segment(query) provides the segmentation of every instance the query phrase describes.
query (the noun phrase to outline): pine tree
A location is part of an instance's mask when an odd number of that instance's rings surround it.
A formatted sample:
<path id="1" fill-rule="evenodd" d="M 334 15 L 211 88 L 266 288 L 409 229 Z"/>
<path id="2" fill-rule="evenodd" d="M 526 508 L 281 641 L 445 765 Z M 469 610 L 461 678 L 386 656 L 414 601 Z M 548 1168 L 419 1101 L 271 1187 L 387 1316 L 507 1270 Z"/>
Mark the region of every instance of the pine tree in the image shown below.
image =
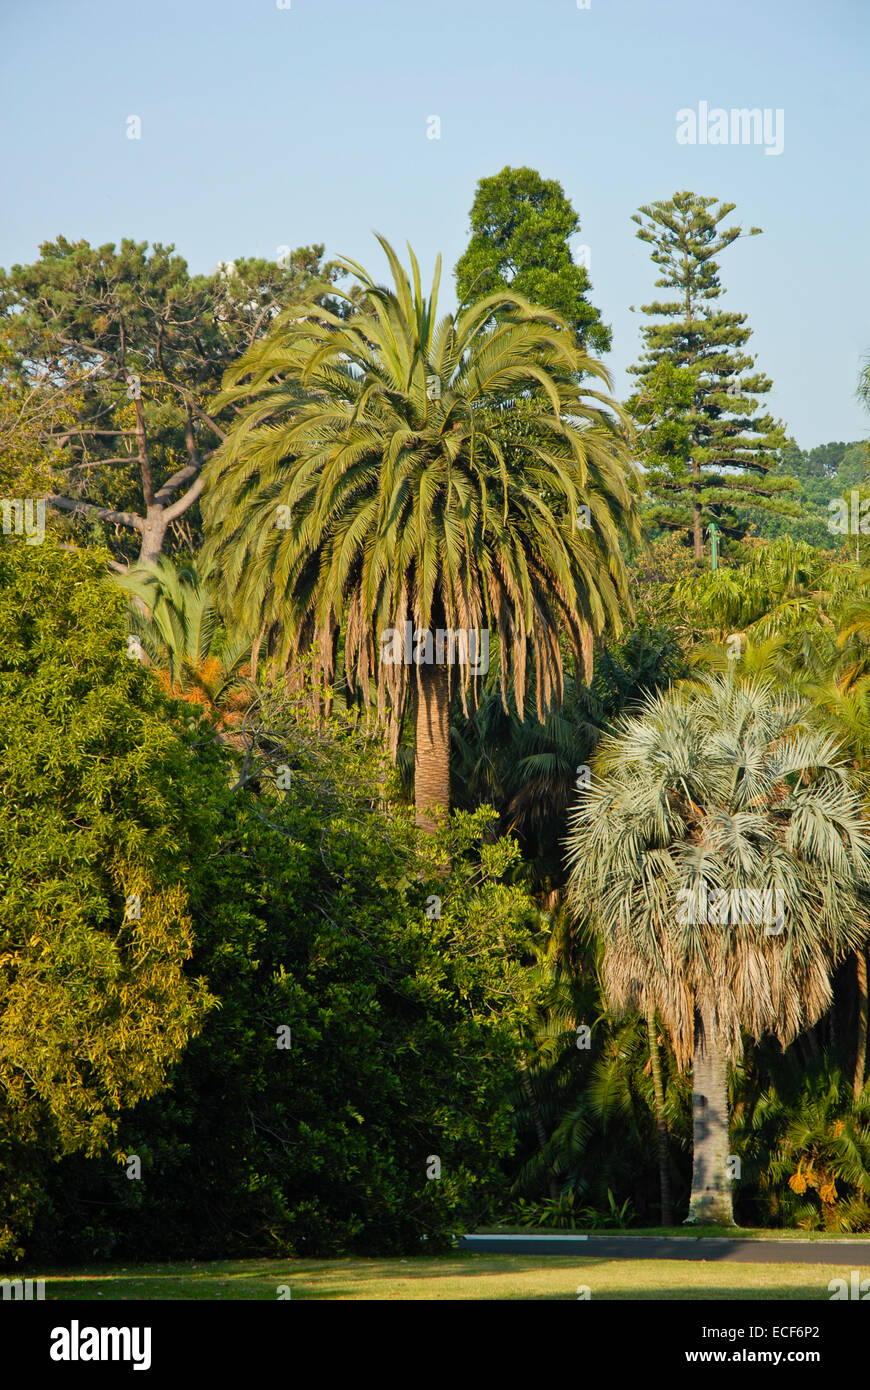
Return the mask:
<path id="1" fill-rule="evenodd" d="M 653 523 L 669 529 L 690 532 L 696 559 L 704 555 L 704 527 L 714 520 L 726 536 L 741 537 L 760 513 L 799 516 L 799 507 L 789 496 L 799 484 L 775 469 L 786 441 L 782 426 L 760 410 L 758 399 L 771 389 L 772 380 L 755 370 L 755 358 L 743 350 L 751 334 L 746 315 L 719 310 L 715 303 L 723 293 L 716 257 L 743 234 L 740 226 L 719 227 L 736 205 L 684 191 L 667 201 L 641 207 L 632 220 L 638 224 L 637 236 L 652 247 L 652 261 L 663 270 L 656 287 L 677 291 L 679 298 L 641 306 L 644 314 L 656 320 L 641 328 L 646 350 L 640 364 L 629 369 L 638 379 L 638 388 L 628 403 L 639 429 L 640 459 L 645 469 L 651 503 L 647 515 Z M 747 235 L 756 236 L 761 230 L 754 226 Z"/>

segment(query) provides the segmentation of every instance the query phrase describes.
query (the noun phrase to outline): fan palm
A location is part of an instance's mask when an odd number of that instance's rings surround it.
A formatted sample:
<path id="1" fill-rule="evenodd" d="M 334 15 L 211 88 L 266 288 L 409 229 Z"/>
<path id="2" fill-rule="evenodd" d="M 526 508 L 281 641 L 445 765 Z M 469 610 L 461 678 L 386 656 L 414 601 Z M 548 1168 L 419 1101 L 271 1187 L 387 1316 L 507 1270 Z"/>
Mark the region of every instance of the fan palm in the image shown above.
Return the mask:
<path id="1" fill-rule="evenodd" d="M 611 399 L 586 385 L 587 378 L 610 384 L 604 368 L 575 346 L 572 333 L 556 314 L 504 292 L 438 319 L 439 260 L 430 296 L 424 297 L 414 252 L 410 279 L 390 245 L 380 237 L 394 281 L 385 289 L 355 262 L 342 262 L 358 278 L 342 318 L 315 297 L 289 311 L 226 376 L 220 403 L 239 405 L 237 423 L 205 474 L 207 555 L 218 562 L 222 607 L 268 637 L 272 660 L 290 665 L 310 650 L 315 679 L 330 685 L 343 635 L 344 679 L 387 726 L 394 752 L 409 694 L 416 694 L 415 793 L 418 817 L 428 829 L 449 805 L 449 703 L 457 685 L 464 704 L 479 675 L 460 659 L 458 682 L 449 663 L 434 662 L 424 634 L 439 630 L 498 633 L 502 699 L 511 677 L 519 714 L 532 687 L 539 718 L 562 696 L 563 646 L 591 674 L 592 635 L 617 624 L 628 597 L 619 536 L 637 536 L 635 489 L 623 412 Z M 414 633 L 413 659 L 384 660 L 386 636 L 408 630 Z"/>
<path id="2" fill-rule="evenodd" d="M 866 799 L 870 794 L 870 675 L 856 676 L 854 662 L 845 657 L 842 669 L 822 679 L 796 661 L 785 636 L 773 636 L 758 645 L 749 642 L 740 656 L 738 669 L 741 675 L 765 678 L 773 683 L 800 689 L 812 703 L 810 719 L 815 727 L 836 739 L 855 774 L 855 786 L 863 788 Z M 866 1064 L 868 1021 L 870 1014 L 866 953 L 863 944 L 855 953 L 858 1017 L 853 1086 L 856 1097 L 863 1089 Z M 724 647 L 698 646 L 690 653 L 693 665 L 719 671 L 729 670 L 733 662 Z"/>
<path id="3" fill-rule="evenodd" d="M 870 824 L 864 815 L 859 785 L 833 739 L 810 727 L 808 707 L 795 695 L 776 690 L 769 682 L 730 676 L 680 683 L 663 695 L 651 697 L 640 715 L 623 717 L 598 746 L 591 781 L 572 816 L 569 831 L 570 897 L 576 912 L 587 913 L 603 937 L 602 979 L 613 1007 L 647 1012 L 655 1006 L 672 1041 L 679 1066 L 692 1066 L 694 1126 L 693 1181 L 689 1221 L 726 1222 L 733 1220 L 729 1170 L 727 1062 L 740 1055 L 742 1028 L 756 1039 L 769 1030 L 785 1044 L 827 1009 L 832 999 L 831 970 L 847 951 L 861 946 L 870 928 Z M 772 921 L 755 898 L 747 911 L 747 893 L 767 893 L 778 909 Z"/>

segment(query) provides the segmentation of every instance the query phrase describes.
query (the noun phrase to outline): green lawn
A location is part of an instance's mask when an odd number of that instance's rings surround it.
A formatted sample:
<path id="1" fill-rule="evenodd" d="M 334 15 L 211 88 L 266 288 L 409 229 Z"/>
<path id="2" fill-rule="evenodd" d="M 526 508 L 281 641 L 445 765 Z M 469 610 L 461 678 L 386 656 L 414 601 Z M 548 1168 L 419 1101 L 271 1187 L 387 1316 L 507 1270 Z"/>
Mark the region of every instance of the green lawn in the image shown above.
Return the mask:
<path id="1" fill-rule="evenodd" d="M 27 1270 L 27 1276 L 46 1278 L 46 1300 L 124 1300 L 147 1299 L 200 1300 L 276 1300 L 280 1285 L 290 1286 L 290 1299 L 363 1300 L 493 1300 L 512 1299 L 577 1300 L 579 1286 L 588 1286 L 593 1300 L 663 1300 L 747 1299 L 827 1300 L 830 1296 L 827 1286 L 831 1278 L 848 1276 L 855 1259 L 841 1266 L 601 1259 L 521 1255 L 461 1254 L 436 1258 L 301 1260 L 258 1260 L 144 1265 L 57 1272 Z"/>
<path id="2" fill-rule="evenodd" d="M 504 1224 L 476 1228 L 474 1235 L 511 1234 L 530 1236 L 565 1235 L 607 1237 L 666 1237 L 694 1239 L 712 1237 L 746 1240 L 750 1239 L 801 1240 L 827 1241 L 834 1240 L 870 1240 L 870 1232 L 848 1234 L 826 1231 L 806 1231 L 798 1229 L 779 1229 L 706 1226 L 685 1226 L 617 1229 L 613 1228 L 563 1230 L 547 1227 L 530 1227 Z"/>

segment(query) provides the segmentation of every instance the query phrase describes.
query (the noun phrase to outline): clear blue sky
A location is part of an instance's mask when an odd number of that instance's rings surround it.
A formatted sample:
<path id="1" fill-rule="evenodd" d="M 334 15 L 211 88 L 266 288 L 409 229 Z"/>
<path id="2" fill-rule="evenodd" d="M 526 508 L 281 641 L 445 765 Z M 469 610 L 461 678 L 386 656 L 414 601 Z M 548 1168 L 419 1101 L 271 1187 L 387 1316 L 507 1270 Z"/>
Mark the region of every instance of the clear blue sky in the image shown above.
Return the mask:
<path id="1" fill-rule="evenodd" d="M 769 406 L 803 445 L 867 436 L 870 421 L 853 396 L 861 359 L 870 351 L 870 181 L 868 175 L 870 0 L 727 0 L 709 7 L 694 0 L 592 0 L 588 11 L 568 0 L 298 0 L 281 10 L 273 0 L 1 0 L 0 25 L 3 148 L 0 265 L 31 261 L 41 242 L 61 234 L 100 243 L 128 236 L 174 243 L 195 272 L 219 261 L 317 241 L 376 270 L 382 265 L 373 229 L 401 246 L 410 239 L 426 269 L 443 253 L 446 299 L 453 303 L 452 267 L 464 246 L 476 181 L 510 164 L 531 166 L 560 181 L 578 211 L 591 257 L 592 299 L 615 331 L 609 362 L 619 395 L 627 389 L 625 369 L 639 355 L 638 315 L 628 310 L 653 298 L 653 267 L 629 217 L 638 205 L 687 189 L 737 203 L 734 220 L 763 227 L 765 236 L 739 242 L 721 258 L 726 307 L 748 313 L 759 364 L 774 380 Z M 676 111 L 703 101 L 711 107 L 784 109 L 784 150 L 772 157 L 761 146 L 677 144 Z M 142 140 L 125 138 L 129 115 L 141 117 Z M 440 116 L 441 140 L 426 139 L 427 117 Z"/>

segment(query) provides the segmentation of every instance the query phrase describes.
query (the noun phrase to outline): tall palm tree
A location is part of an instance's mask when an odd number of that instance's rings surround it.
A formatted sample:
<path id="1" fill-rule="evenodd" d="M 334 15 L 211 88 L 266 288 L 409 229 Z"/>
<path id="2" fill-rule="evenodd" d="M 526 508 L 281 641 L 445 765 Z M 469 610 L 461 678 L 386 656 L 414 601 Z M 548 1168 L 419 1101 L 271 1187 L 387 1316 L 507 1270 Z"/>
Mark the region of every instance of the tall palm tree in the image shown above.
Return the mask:
<path id="1" fill-rule="evenodd" d="M 750 639 L 744 647 L 736 667 L 740 674 L 765 678 L 779 685 L 799 689 L 812 704 L 811 722 L 820 731 L 834 738 L 855 774 L 855 786 L 863 789 L 865 800 L 870 805 L 870 675 L 861 673 L 867 664 L 866 650 L 855 652 L 854 634 L 869 631 L 866 600 L 853 596 L 845 600 L 838 616 L 840 659 L 832 656 L 832 639 L 810 642 L 811 660 L 805 660 L 805 651 L 797 651 L 787 635 L 776 634 L 757 644 Z M 854 952 L 857 1001 L 857 1021 L 853 1087 L 857 1097 L 864 1087 L 870 1005 L 866 952 L 863 945 Z M 736 668 L 724 645 L 695 646 L 691 654 L 692 664 L 712 670 L 724 671 Z M 862 584 L 867 580 L 855 571 Z"/>
<path id="2" fill-rule="evenodd" d="M 602 973 L 613 1007 L 659 1012 L 681 1066 L 692 1065 L 694 1126 L 693 1180 L 689 1221 L 731 1223 L 727 1063 L 741 1054 L 741 1029 L 756 1038 L 769 1031 L 786 1044 L 830 1006 L 832 969 L 845 953 L 862 945 L 870 929 L 870 823 L 864 814 L 860 787 L 834 740 L 809 726 L 807 704 L 769 683 L 730 675 L 677 684 L 668 693 L 650 698 L 641 715 L 623 717 L 598 746 L 591 781 L 572 816 L 569 836 L 570 892 L 575 911 L 588 913 L 603 937 Z M 768 914 L 757 898 L 747 910 L 746 891 L 768 892 L 777 912 Z"/>
<path id="3" fill-rule="evenodd" d="M 315 679 L 329 687 L 343 638 L 344 678 L 387 726 L 394 751 L 410 694 L 416 698 L 415 796 L 419 820 L 428 829 L 449 806 L 449 706 L 453 694 L 478 690 L 472 663 L 430 663 L 423 635 L 441 630 L 493 631 L 499 642 L 501 692 L 505 703 L 510 679 L 519 713 L 532 689 L 539 718 L 561 698 L 565 651 L 590 675 L 593 635 L 618 622 L 628 599 L 619 537 L 636 537 L 635 480 L 628 450 L 626 418 L 612 399 L 586 385 L 588 379 L 610 383 L 604 367 L 576 348 L 571 331 L 557 315 L 506 292 L 437 318 L 440 261 L 427 299 L 412 251 L 410 278 L 389 243 L 378 237 L 392 271 L 392 286 L 383 287 L 353 261 L 342 262 L 357 277 L 342 316 L 324 308 L 325 291 L 294 307 L 227 375 L 219 401 L 240 407 L 235 427 L 205 476 L 206 555 L 217 562 L 222 607 L 265 635 L 273 661 L 290 665 L 310 651 Z M 403 635 L 411 624 L 413 680 L 405 656 L 382 644 L 391 631 Z"/>

